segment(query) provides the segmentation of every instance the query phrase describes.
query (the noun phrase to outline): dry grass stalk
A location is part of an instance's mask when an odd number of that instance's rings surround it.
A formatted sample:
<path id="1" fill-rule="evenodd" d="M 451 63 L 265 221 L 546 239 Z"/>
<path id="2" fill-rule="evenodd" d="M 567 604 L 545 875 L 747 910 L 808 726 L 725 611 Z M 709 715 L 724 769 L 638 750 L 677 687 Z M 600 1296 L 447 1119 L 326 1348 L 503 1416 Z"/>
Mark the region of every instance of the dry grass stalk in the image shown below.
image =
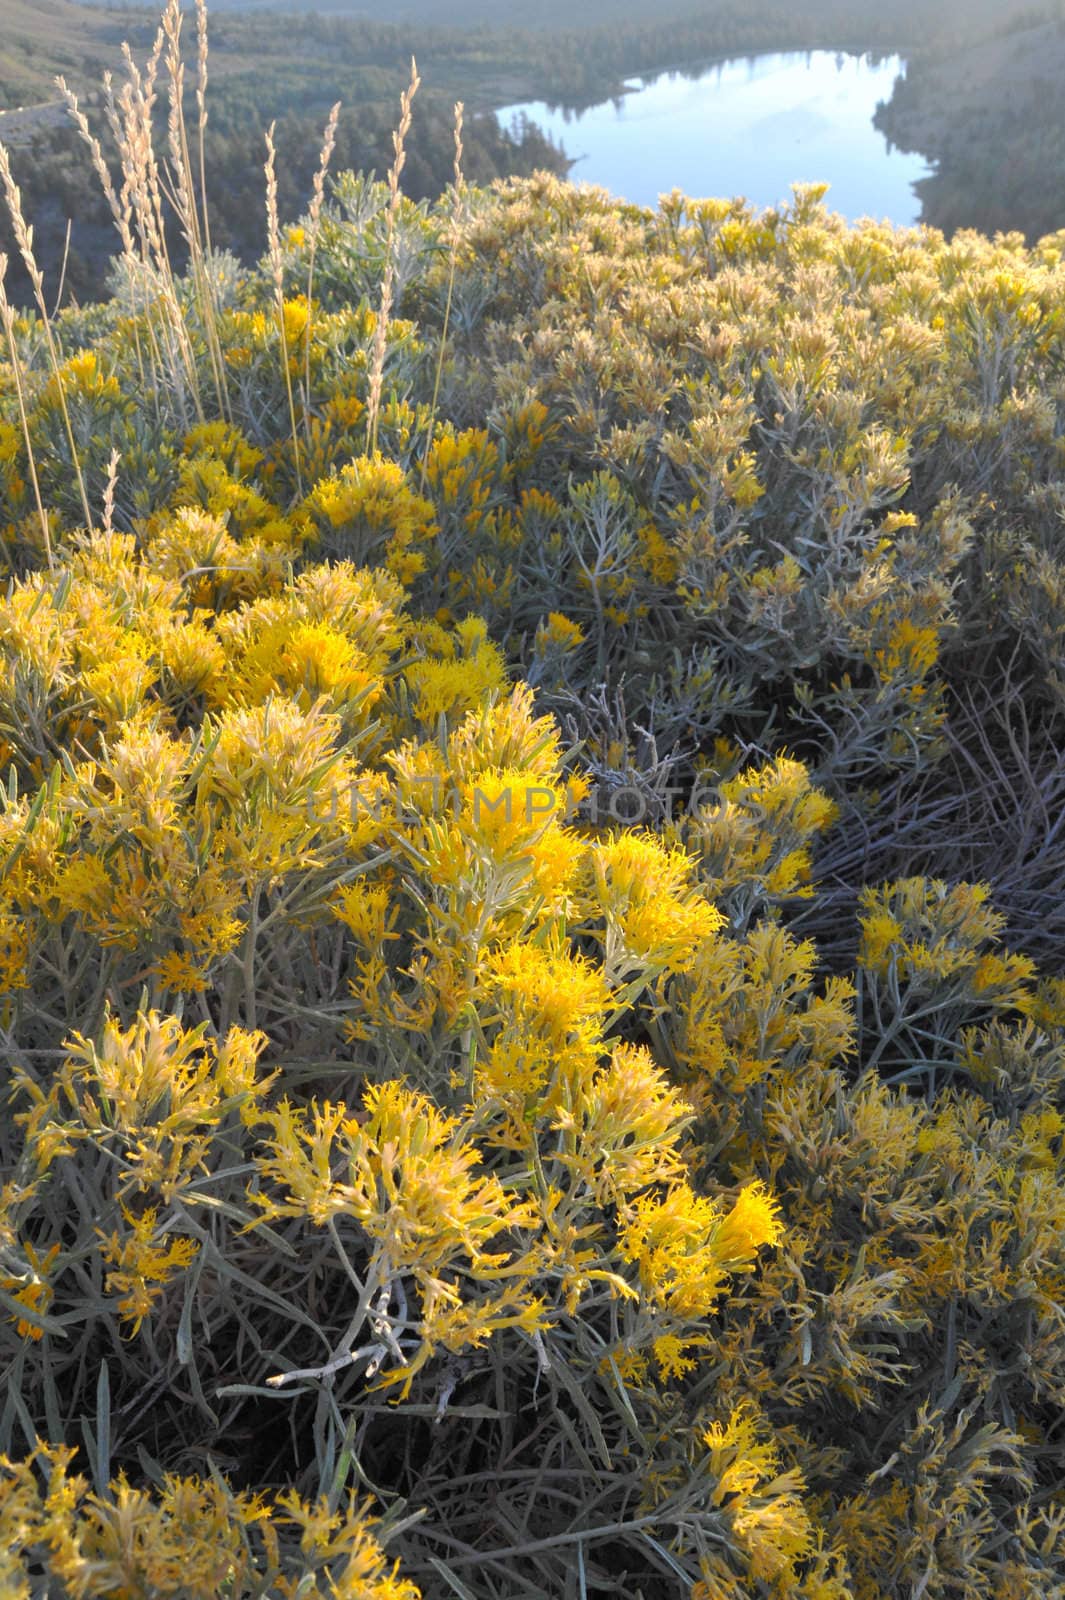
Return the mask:
<path id="1" fill-rule="evenodd" d="M 130 160 L 130 170 L 127 175 L 136 214 L 140 223 L 145 257 L 156 260 L 164 277 L 172 283 L 172 275 L 166 246 L 162 190 L 158 165 L 154 152 L 152 134 L 152 115 L 156 99 L 155 86 L 165 40 L 165 31 L 160 27 L 143 79 L 128 44 L 123 43 L 122 52 L 129 79 L 119 97 L 118 104 Z M 116 127 L 116 137 L 122 142 L 122 132 Z"/>
<path id="2" fill-rule="evenodd" d="M 454 140 L 455 150 L 450 227 L 450 251 L 448 284 L 425 447 L 421 466 L 420 491 L 424 491 L 429 456 L 432 446 L 454 291 L 462 214 L 462 201 L 465 185 L 462 169 L 463 144 L 462 140 L 464 103 L 459 101 L 454 106 Z"/>
<path id="3" fill-rule="evenodd" d="M 132 289 L 140 284 L 139 259 L 132 231 L 133 208 L 127 184 L 123 184 L 121 195 L 117 193 L 99 141 L 93 134 L 76 96 L 68 87 L 63 76 L 54 79 L 81 138 L 88 148 L 94 169 L 110 208 L 122 245 L 122 256 L 127 268 L 127 277 Z M 147 385 L 141 338 L 141 319 L 133 320 L 134 345 L 142 386 L 155 392 L 156 384 Z M 110 73 L 104 79 L 109 102 L 113 108 L 113 98 L 110 93 Z"/>
<path id="4" fill-rule="evenodd" d="M 341 103 L 337 102 L 331 109 L 324 132 L 319 164 L 314 180 L 312 197 L 308 214 L 307 245 L 308 249 L 307 316 L 305 339 L 304 410 L 308 437 L 310 428 L 311 360 L 314 268 L 324 200 L 325 183 L 335 144 Z"/>
<path id="5" fill-rule="evenodd" d="M 210 258 L 211 246 L 209 216 L 207 202 L 205 145 L 208 116 L 206 101 L 206 92 L 208 81 L 208 50 L 207 9 L 205 0 L 196 0 L 197 46 L 197 80 L 196 93 L 198 116 L 198 142 L 200 185 L 200 197 L 203 215 L 203 236 L 206 253 Z"/>
<path id="6" fill-rule="evenodd" d="M 22 371 L 14 332 L 15 312 L 8 299 L 5 287 L 8 259 L 6 254 L 0 252 L 0 320 L 3 324 L 12 368 L 21 426 L 27 455 L 28 469 L 34 493 L 49 571 L 53 569 L 53 557 L 48 516 L 43 505 L 29 428 Z"/>
<path id="7" fill-rule="evenodd" d="M 132 260 L 136 254 L 130 226 L 132 212 L 127 196 L 122 204 L 115 190 L 110 171 L 105 161 L 99 141 L 92 133 L 85 115 L 74 92 L 70 90 L 64 78 L 57 75 L 55 82 L 83 141 L 89 150 L 93 166 L 106 198 L 122 242 L 123 253 Z"/>
<path id="8" fill-rule="evenodd" d="M 410 83 L 401 98 L 401 114 L 398 128 L 393 133 L 394 160 L 389 173 L 389 202 L 387 220 L 386 254 L 380 307 L 374 341 L 369 388 L 367 426 L 368 448 L 371 456 L 377 452 L 379 418 L 388 330 L 393 303 L 395 270 L 394 255 L 394 241 L 400 201 L 400 179 L 405 161 L 405 141 L 411 125 L 411 106 L 420 83 L 415 60 L 412 56 Z"/>
<path id="9" fill-rule="evenodd" d="M 189 373 L 190 361 L 184 347 L 183 330 L 179 329 L 176 299 L 168 260 L 164 258 L 147 180 L 144 139 L 133 122 L 132 97 L 124 95 L 121 105 L 129 117 L 128 170 L 125 187 L 131 198 L 140 242 L 140 257 L 144 268 L 135 281 L 143 288 L 145 298 L 142 307 L 160 366 L 168 375 L 168 388 L 180 396 Z M 148 315 L 153 299 L 163 313 L 157 319 Z M 156 338 L 157 327 L 166 349 L 166 358 Z"/>
<path id="10" fill-rule="evenodd" d="M 162 360 L 148 310 L 148 267 L 137 247 L 133 232 L 134 210 L 125 165 L 121 192 L 117 194 L 99 143 L 92 135 L 84 114 L 80 112 L 76 98 L 66 88 L 65 83 L 57 79 L 72 115 L 93 156 L 93 163 L 109 203 L 122 244 L 122 254 L 131 293 L 140 300 L 140 315 L 132 319 L 134 343 L 142 389 L 158 397 L 161 380 Z M 108 119 L 113 131 L 118 123 L 111 73 L 106 72 L 103 80 Z M 147 328 L 151 348 L 152 376 L 148 379 L 141 339 L 142 326 Z M 123 147 L 120 141 L 119 149 L 121 161 Z M 158 398 L 155 403 L 158 417 Z"/>
<path id="11" fill-rule="evenodd" d="M 145 297 L 142 307 L 158 372 L 165 371 L 169 389 L 183 409 L 186 391 L 191 392 L 198 417 L 203 418 L 194 357 L 177 292 L 165 234 L 164 183 L 154 151 L 152 115 L 156 99 L 156 83 L 167 40 L 166 26 L 159 28 L 144 74 L 140 73 L 127 43 L 121 47 L 128 80 L 116 97 L 110 73 L 104 76 L 106 112 L 119 154 L 124 181 L 118 203 L 127 220 L 126 232 L 137 241 L 138 249 L 126 253 L 135 285 L 144 287 Z M 156 321 L 166 349 L 165 359 L 156 337 L 157 329 L 148 313 L 151 298 L 156 298 L 162 314 Z"/>
<path id="12" fill-rule="evenodd" d="M 53 304 L 52 315 L 54 319 L 59 313 L 62 303 L 69 261 L 72 227 L 72 219 L 68 216 L 65 233 L 64 248 L 61 262 L 59 282 Z"/>
<path id="13" fill-rule="evenodd" d="M 158 259 L 156 218 L 151 198 L 150 164 L 146 153 L 150 148 L 150 108 L 146 138 L 143 105 L 144 93 L 139 72 L 127 48 L 123 49 L 130 79 L 116 98 L 110 73 L 105 74 L 104 83 L 107 114 L 118 152 L 123 176 L 121 202 L 136 236 L 136 247 L 129 255 L 130 266 L 134 271 L 134 282 L 161 297 L 160 277 L 165 274 Z M 162 30 L 157 38 L 157 48 L 162 49 Z"/>
<path id="14" fill-rule="evenodd" d="M 206 130 L 208 119 L 206 96 L 208 80 L 208 42 L 207 9 L 205 0 L 196 0 L 197 48 L 197 76 L 196 93 L 198 120 L 198 148 L 203 244 L 206 261 L 211 262 L 212 248 L 206 180 Z M 221 347 L 217 316 L 219 309 L 216 298 L 213 278 L 209 273 L 207 278 L 210 300 L 211 329 L 215 347 L 215 359 L 221 371 L 220 393 L 223 415 L 231 421 L 228 393 L 224 379 L 226 369 Z"/>
<path id="15" fill-rule="evenodd" d="M 181 54 L 181 33 L 182 19 L 178 0 L 169 0 L 163 19 L 163 26 L 166 37 L 165 63 L 168 77 L 167 108 L 167 129 L 169 152 L 169 182 L 165 185 L 167 198 L 183 227 L 190 250 L 195 251 L 199 233 L 198 217 L 193 201 L 190 179 L 184 114 L 185 69 Z"/>
<path id="16" fill-rule="evenodd" d="M 299 439 L 296 417 L 285 319 L 284 276 L 280 237 L 277 196 L 275 129 L 277 124 L 272 122 L 265 135 L 267 155 L 265 164 L 268 254 L 274 286 L 279 330 L 281 357 L 285 380 L 293 446 L 297 491 L 301 497 L 303 493 Z"/>
<path id="17" fill-rule="evenodd" d="M 17 245 L 32 286 L 41 318 L 54 379 L 87 529 L 91 527 L 92 521 L 84 479 L 76 446 L 66 396 L 58 350 L 44 294 L 44 279 L 33 252 L 33 229 L 26 223 L 21 202 L 21 192 L 14 180 L 6 148 L 0 143 L 0 181 L 3 187 Z"/>
<path id="18" fill-rule="evenodd" d="M 120 451 L 113 449 L 109 461 L 107 483 L 105 489 L 103 503 L 103 531 L 109 535 L 113 530 L 113 523 L 118 471 L 121 459 Z"/>
<path id="19" fill-rule="evenodd" d="M 179 0 L 170 0 L 164 14 L 163 27 L 167 42 L 165 59 L 169 79 L 168 134 L 170 153 L 171 188 L 168 195 L 189 250 L 189 265 L 204 331 L 219 410 L 224 417 L 230 416 L 225 383 L 225 365 L 217 326 L 217 309 L 209 263 L 204 250 L 204 233 L 195 192 L 190 149 L 184 113 L 185 68 L 181 53 L 181 14 Z M 200 107 L 200 139 L 201 175 L 203 170 L 203 123 L 207 114 L 203 98 L 206 79 L 206 14 L 198 20 L 199 59 L 197 96 Z M 205 190 L 201 186 L 204 208 L 206 214 Z"/>
<path id="20" fill-rule="evenodd" d="M 165 61 L 169 74 L 173 64 L 174 41 L 180 37 L 180 0 L 168 0 L 142 83 L 128 44 L 123 44 L 123 52 L 130 78 L 127 103 L 134 112 L 134 152 L 145 204 L 148 236 L 156 264 L 159 286 L 171 329 L 173 346 L 177 349 L 199 420 L 204 418 L 193 351 L 180 301 L 166 237 L 166 210 L 164 199 L 177 211 L 172 190 L 168 191 L 154 148 L 152 115 L 157 97 L 156 86 L 161 62 Z M 171 101 L 176 91 L 179 110 L 183 91 L 183 68 L 179 63 L 179 83 L 176 90 L 171 76 Z M 176 362 L 173 366 L 175 391 L 180 393 Z"/>

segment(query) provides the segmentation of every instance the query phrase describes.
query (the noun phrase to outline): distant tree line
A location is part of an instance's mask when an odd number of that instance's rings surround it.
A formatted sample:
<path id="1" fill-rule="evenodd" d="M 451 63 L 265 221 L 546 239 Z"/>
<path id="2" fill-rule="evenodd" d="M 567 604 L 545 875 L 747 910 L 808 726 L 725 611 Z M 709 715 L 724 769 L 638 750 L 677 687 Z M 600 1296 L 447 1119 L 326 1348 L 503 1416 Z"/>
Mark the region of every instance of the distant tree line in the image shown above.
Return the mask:
<path id="1" fill-rule="evenodd" d="M 785 49 L 839 48 L 936 60 L 981 32 L 1029 22 L 1027 12 L 1002 0 L 967 0 L 945 11 L 919 0 L 885 0 L 872 12 L 847 0 L 807 0 L 801 11 L 770 0 L 718 0 L 693 14 L 564 33 L 396 26 L 332 16 L 229 12 L 212 20 L 208 180 L 213 240 L 248 262 L 264 249 L 263 127 L 276 117 L 281 217 L 294 220 L 304 207 L 318 157 L 323 120 L 333 99 L 344 101 L 333 168 L 387 171 L 399 92 L 415 53 L 428 82 L 418 99 L 403 183 L 412 199 L 436 197 L 452 174 L 451 108 L 454 98 L 466 99 L 465 167 L 468 180 L 480 183 L 545 168 L 560 173 L 569 169 L 564 155 L 535 125 L 504 129 L 489 107 L 523 96 L 577 109 L 613 96 L 628 76 L 671 68 L 699 73 L 711 59 Z M 65 260 L 64 293 L 81 301 L 105 293 L 106 265 L 117 246 L 110 215 L 73 128 L 44 128 L 10 154 L 43 267 L 54 290 Z M 1024 229 L 1043 212 L 1036 172 L 1065 171 L 1065 120 L 1049 94 L 1022 116 L 989 111 L 958 132 L 944 174 L 927 188 L 926 203 L 940 214 L 972 220 L 959 200 L 966 187 L 988 190 Z M 882 124 L 894 143 L 906 146 L 908 109 L 925 82 L 917 68 L 901 88 Z M 26 303 L 30 293 L 5 216 L 0 216 L 0 248 L 11 256 L 8 293 Z M 151 33 L 142 12 L 128 20 L 141 57 Z M 98 95 L 87 98 L 92 124 L 107 144 Z M 69 73 L 69 49 L 57 47 L 54 66 Z M 986 215 L 998 218 L 997 200 L 990 198 Z"/>

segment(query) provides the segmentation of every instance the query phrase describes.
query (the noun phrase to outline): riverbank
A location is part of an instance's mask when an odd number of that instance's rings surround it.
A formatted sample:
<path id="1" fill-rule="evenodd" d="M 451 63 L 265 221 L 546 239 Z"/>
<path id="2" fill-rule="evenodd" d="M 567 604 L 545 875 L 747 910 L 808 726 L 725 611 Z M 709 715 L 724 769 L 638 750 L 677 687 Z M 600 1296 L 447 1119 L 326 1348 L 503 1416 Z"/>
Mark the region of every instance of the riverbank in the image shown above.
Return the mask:
<path id="1" fill-rule="evenodd" d="M 912 59 L 891 100 L 878 110 L 876 124 L 898 149 L 923 154 L 935 168 L 918 186 L 926 221 L 948 233 L 965 226 L 990 233 L 1020 231 L 1031 241 L 1065 226 L 1065 22 L 1057 19 L 1003 33 L 950 53 L 924 53 Z"/>

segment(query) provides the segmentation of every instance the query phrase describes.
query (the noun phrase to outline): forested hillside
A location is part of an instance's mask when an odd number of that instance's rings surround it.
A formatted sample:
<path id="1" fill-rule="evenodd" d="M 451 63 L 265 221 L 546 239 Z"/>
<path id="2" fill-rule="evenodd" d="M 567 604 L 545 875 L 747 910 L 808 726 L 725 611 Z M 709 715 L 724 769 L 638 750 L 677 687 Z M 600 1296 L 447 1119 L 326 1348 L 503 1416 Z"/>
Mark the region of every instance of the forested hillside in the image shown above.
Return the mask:
<path id="1" fill-rule="evenodd" d="M 992 37 L 971 41 L 958 50 L 930 49 L 915 60 L 878 116 L 878 126 L 900 147 L 921 152 L 934 163 L 935 172 L 920 184 L 925 219 L 944 230 L 975 224 L 989 232 L 1021 229 L 1036 237 L 1061 225 L 1065 192 L 1065 101 L 1060 90 L 1065 77 L 1065 17 L 1032 17 L 1026 26 L 999 30 Z"/>
<path id="2" fill-rule="evenodd" d="M 1038 235 L 1065 180 L 1065 149 L 1055 131 L 1059 96 L 1032 93 L 1032 70 L 1013 91 L 1035 114 L 1028 123 L 979 90 L 948 135 L 942 125 L 944 97 L 932 63 L 964 56 L 982 39 L 994 53 L 1004 30 L 1022 23 L 1025 42 L 1035 26 L 1030 7 L 968 0 L 948 8 L 897 0 L 858 9 L 848 0 L 813 0 L 787 8 L 772 0 L 742 5 L 733 0 L 678 0 L 657 9 L 652 23 L 634 0 L 599 0 L 574 15 L 572 7 L 479 7 L 479 0 L 442 8 L 427 0 L 371 12 L 321 6 L 297 19 L 263 6 L 222 10 L 212 29 L 212 109 L 207 131 L 213 237 L 247 264 L 259 258 L 265 241 L 258 192 L 265 127 L 277 120 L 282 209 L 292 210 L 310 180 L 326 118 L 334 101 L 343 103 L 337 135 L 339 165 L 383 174 L 390 162 L 392 113 L 413 54 L 425 73 L 420 119 L 412 132 L 404 185 L 411 199 L 435 198 L 449 182 L 450 158 L 446 127 L 456 98 L 467 104 L 466 161 L 472 181 L 568 169 L 564 157 L 534 127 L 500 128 L 493 108 L 529 99 L 580 107 L 616 95 L 627 76 L 681 66 L 698 73 L 712 57 L 811 47 L 905 53 L 913 68 L 883 117 L 893 142 L 934 155 L 944 174 L 928 186 L 929 219 L 950 228 L 977 221 Z M 158 21 L 144 8 L 116 12 L 51 0 L 45 10 L 24 0 L 0 0 L 0 107 L 28 107 L 17 115 L 0 113 L 0 135 L 37 226 L 37 253 L 55 293 L 78 301 L 102 295 L 114 243 L 108 205 L 84 185 L 84 153 L 54 84 L 57 73 L 77 92 L 109 161 L 116 157 L 98 81 L 104 64 L 117 59 L 119 38 L 128 37 L 142 67 L 149 57 Z M 33 297 L 7 224 L 0 219 L 0 243 L 13 262 L 7 290 L 17 304 Z M 168 246 L 182 260 L 183 240 L 173 231 Z M 1061 16 L 1061 0 L 1054 0 L 1043 17 Z M 1041 53 L 1021 43 L 1030 67 Z M 166 142 L 161 106 L 155 136 Z"/>

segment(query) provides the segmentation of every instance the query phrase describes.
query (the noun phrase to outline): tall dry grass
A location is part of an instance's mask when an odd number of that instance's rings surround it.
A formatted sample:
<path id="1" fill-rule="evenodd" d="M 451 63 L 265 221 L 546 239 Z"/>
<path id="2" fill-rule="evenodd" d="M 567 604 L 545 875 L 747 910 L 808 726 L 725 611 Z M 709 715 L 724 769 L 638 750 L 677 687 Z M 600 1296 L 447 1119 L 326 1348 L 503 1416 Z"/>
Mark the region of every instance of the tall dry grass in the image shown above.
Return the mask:
<path id="1" fill-rule="evenodd" d="M 184 112 L 185 71 L 181 51 L 182 16 L 178 0 L 171 0 L 164 15 L 168 80 L 168 134 L 170 153 L 169 197 L 189 253 L 189 270 L 194 286 L 196 303 L 199 309 L 220 414 L 228 419 L 230 414 L 225 381 L 225 365 L 218 333 L 218 309 L 209 259 L 209 238 L 204 147 L 206 118 L 207 45 L 206 12 L 202 0 L 198 4 L 198 73 L 196 93 L 199 111 L 200 193 L 196 196 L 189 137 Z"/>
<path id="2" fill-rule="evenodd" d="M 297 424 L 285 312 L 284 269 L 280 237 L 276 167 L 275 122 L 271 124 L 265 135 L 267 155 L 265 165 L 268 256 L 273 284 L 279 337 L 279 343 L 289 416 L 297 491 L 302 496 L 303 490 L 299 430 Z"/>
<path id="3" fill-rule="evenodd" d="M 192 84 L 184 57 L 184 17 L 180 0 L 167 0 L 147 58 L 141 66 L 127 43 L 122 46 L 123 74 L 104 76 L 104 111 L 114 149 L 114 168 L 77 95 L 61 75 L 55 81 L 108 205 L 119 241 L 118 268 L 131 309 L 130 327 L 142 390 L 162 423 L 169 408 L 180 426 L 206 421 L 210 414 L 232 422 L 233 411 L 220 328 L 222 311 L 212 253 L 206 166 L 209 65 L 208 15 L 205 0 L 195 0 L 195 63 Z M 315 277 L 330 166 L 335 151 L 341 104 L 335 103 L 326 121 L 306 219 L 306 321 L 299 348 L 294 350 L 285 312 L 285 266 L 279 210 L 276 123 L 267 130 L 264 168 L 268 271 L 276 315 L 297 493 L 305 493 L 302 434 L 310 441 L 313 414 L 312 367 Z M 369 364 L 365 447 L 377 452 L 389 329 L 393 318 L 397 271 L 396 248 L 403 172 L 414 98 L 422 81 L 412 57 L 409 82 L 402 93 L 389 173 L 383 275 Z M 6 153 L 0 146 L 0 182 L 39 311 L 86 525 L 92 527 L 92 512 L 67 401 L 59 342 L 45 301 L 43 276 L 33 255 L 32 235 Z M 463 105 L 455 104 L 455 154 L 447 296 L 430 416 L 436 419 L 451 312 L 463 208 Z M 31 412 L 29 374 L 19 362 L 13 309 L 3 311 L 5 337 L 16 369 L 20 407 L 42 535 L 51 560 L 52 532 L 30 446 L 28 418 Z M 186 271 L 179 276 L 169 243 L 175 223 L 188 255 Z M 161 118 L 165 125 L 163 150 L 157 148 L 156 129 Z M 194 96 L 194 117 L 186 116 L 186 100 Z"/>
<path id="4" fill-rule="evenodd" d="M 393 162 L 388 175 L 389 198 L 387 216 L 386 252 L 381 298 L 371 361 L 367 423 L 367 439 L 369 454 L 377 454 L 379 420 L 388 330 L 393 306 L 395 278 L 395 235 L 400 203 L 400 179 L 405 162 L 405 141 L 411 125 L 413 100 L 421 81 L 417 71 L 416 62 L 412 56 L 410 83 L 401 97 L 401 112 L 398 127 L 393 133 Z"/>
<path id="5" fill-rule="evenodd" d="M 335 147 L 341 103 L 337 101 L 331 109 L 324 132 L 309 210 L 306 240 L 308 260 L 306 298 L 307 314 L 304 344 L 304 405 L 305 421 L 309 438 L 311 421 L 311 347 L 312 343 L 314 275 L 325 193 L 325 184 Z"/>

